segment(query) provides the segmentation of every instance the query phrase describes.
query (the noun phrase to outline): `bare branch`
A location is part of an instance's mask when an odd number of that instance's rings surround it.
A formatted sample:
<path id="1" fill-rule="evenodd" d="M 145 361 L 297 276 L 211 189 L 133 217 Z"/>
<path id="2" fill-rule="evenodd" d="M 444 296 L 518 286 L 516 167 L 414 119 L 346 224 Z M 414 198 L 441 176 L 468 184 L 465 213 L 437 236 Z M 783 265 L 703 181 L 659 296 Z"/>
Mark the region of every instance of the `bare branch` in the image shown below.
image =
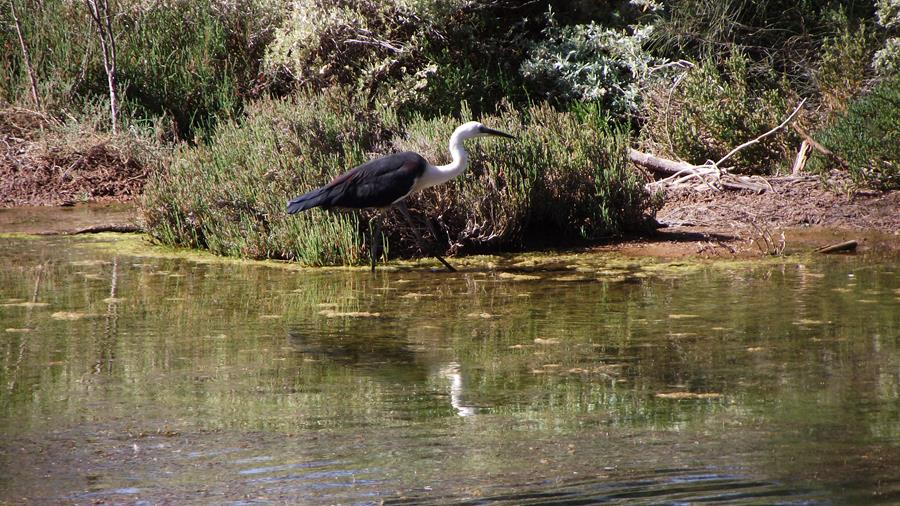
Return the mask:
<path id="1" fill-rule="evenodd" d="M 744 143 L 731 150 L 731 151 L 713 165 L 720 167 L 723 162 L 741 150 L 745 148 L 758 143 L 764 138 L 777 132 L 785 127 L 797 114 L 805 103 L 806 99 L 804 98 L 787 118 L 774 128 L 752 140 Z"/>
<path id="2" fill-rule="evenodd" d="M 115 39 L 112 26 L 112 15 L 108 0 L 84 0 L 94 24 L 97 30 L 101 47 L 104 67 L 107 75 L 110 96 L 111 124 L 112 133 L 115 134 L 117 130 L 117 118 L 118 112 L 116 76 L 116 52 Z"/>
<path id="3" fill-rule="evenodd" d="M 21 25 L 16 11 L 15 0 L 10 0 L 10 8 L 23 55 L 23 60 L 29 77 L 34 104 L 37 109 L 41 110 L 41 103 L 37 88 L 37 84 L 36 75 L 30 59 L 30 54 L 21 29 Z"/>

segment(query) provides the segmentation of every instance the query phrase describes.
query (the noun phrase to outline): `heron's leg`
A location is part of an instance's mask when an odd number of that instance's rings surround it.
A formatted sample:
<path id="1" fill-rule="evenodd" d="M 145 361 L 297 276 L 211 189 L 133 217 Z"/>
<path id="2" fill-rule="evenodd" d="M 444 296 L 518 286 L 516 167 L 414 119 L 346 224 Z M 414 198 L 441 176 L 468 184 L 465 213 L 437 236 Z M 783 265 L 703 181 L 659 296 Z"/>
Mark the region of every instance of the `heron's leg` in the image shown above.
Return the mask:
<path id="1" fill-rule="evenodd" d="M 401 201 L 396 206 L 406 220 L 412 231 L 416 239 L 418 247 L 422 253 L 426 251 L 423 245 L 423 241 L 422 237 L 414 223 L 405 203 Z M 432 252 L 433 256 L 446 267 L 449 272 L 456 272 L 456 269 L 437 253 Z"/>
<path id="2" fill-rule="evenodd" d="M 374 229 L 370 225 L 370 234 L 371 244 L 370 248 L 371 258 L 371 272 L 375 272 L 381 237 L 381 215 L 380 211 L 373 217 Z"/>

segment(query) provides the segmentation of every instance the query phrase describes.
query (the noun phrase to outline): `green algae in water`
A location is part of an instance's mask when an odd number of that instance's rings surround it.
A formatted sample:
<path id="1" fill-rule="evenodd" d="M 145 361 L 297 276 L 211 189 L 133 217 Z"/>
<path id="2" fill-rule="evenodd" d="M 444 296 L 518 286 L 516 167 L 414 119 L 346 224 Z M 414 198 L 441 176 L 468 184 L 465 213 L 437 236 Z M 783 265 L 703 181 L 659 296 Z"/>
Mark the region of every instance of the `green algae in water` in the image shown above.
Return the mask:
<path id="1" fill-rule="evenodd" d="M 342 503 L 406 497 L 415 502 L 495 499 L 517 504 L 537 495 L 554 500 L 614 501 L 621 494 L 643 494 L 661 502 L 712 500 L 723 504 L 749 494 L 763 502 L 893 502 L 900 484 L 894 471 L 900 463 L 900 377 L 900 288 L 895 259 L 881 263 L 859 258 L 791 258 L 753 262 L 668 262 L 590 254 L 526 255 L 462 261 L 467 270 L 454 274 L 424 270 L 302 269 L 271 262 L 246 262 L 157 250 L 135 237 L 103 236 L 91 239 L 58 237 L 0 242 L 0 302 L 0 386 L 0 466 L 0 500 L 50 502 L 187 502 L 203 489 L 219 500 Z M 591 277 L 588 281 L 554 281 L 569 276 Z M 53 314 L 77 314 L 85 317 L 56 319 Z M 518 280 L 500 273 L 538 277 Z"/>

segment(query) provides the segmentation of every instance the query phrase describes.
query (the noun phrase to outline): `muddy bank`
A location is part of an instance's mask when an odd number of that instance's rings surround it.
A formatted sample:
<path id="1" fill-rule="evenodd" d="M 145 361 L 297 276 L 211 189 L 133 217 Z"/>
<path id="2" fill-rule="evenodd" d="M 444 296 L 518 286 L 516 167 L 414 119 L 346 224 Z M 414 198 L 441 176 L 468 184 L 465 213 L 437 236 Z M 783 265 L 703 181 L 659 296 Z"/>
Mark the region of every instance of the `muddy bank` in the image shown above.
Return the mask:
<path id="1" fill-rule="evenodd" d="M 6 208 L 0 208 L 0 233 L 45 235 L 50 234 L 66 234 L 81 233 L 103 229 L 121 231 L 137 228 L 138 212 L 135 205 L 128 203 L 117 203 L 94 203 L 69 206 L 29 206 Z"/>
<path id="2" fill-rule="evenodd" d="M 139 197 L 150 172 L 148 148 L 135 139 L 125 136 L 113 137 L 92 132 L 83 132 L 62 124 L 59 120 L 38 112 L 17 108 L 2 108 L 0 112 L 0 208 L 18 206 L 54 206 L 93 202 L 128 202 Z"/>
<path id="3" fill-rule="evenodd" d="M 616 252 L 627 256 L 676 259 L 750 259 L 770 256 L 775 246 L 784 254 L 799 254 L 812 252 L 821 247 L 851 240 L 858 241 L 856 254 L 889 254 L 900 252 L 900 234 L 870 229 L 811 226 L 770 227 L 768 235 L 736 220 L 731 226 L 699 226 L 683 225 L 666 227 L 649 236 L 624 239 L 584 249 L 561 252 L 537 252 L 540 257 L 556 257 L 561 261 L 583 252 Z M 133 204 L 125 203 L 102 204 L 95 203 L 64 207 L 24 207 L 0 209 L 0 234 L 26 234 L 35 235 L 72 234 L 101 231 L 125 231 L 136 228 L 139 220 L 139 211 Z M 460 268 L 496 268 L 511 267 L 499 258 L 478 256 L 453 258 L 453 264 Z M 429 257 L 413 261 L 391 261 L 381 269 L 427 268 L 434 262 Z M 145 250 L 149 242 L 134 235 L 129 247 Z M 192 254 L 187 249 L 183 254 Z"/>
<path id="4" fill-rule="evenodd" d="M 900 192 L 852 191 L 846 189 L 846 183 L 839 180 L 827 181 L 811 176 L 806 178 L 792 179 L 769 178 L 766 183 L 771 189 L 760 194 L 747 191 L 697 191 L 690 189 L 669 192 L 665 197 L 665 204 L 657 215 L 657 220 L 672 227 L 717 233 L 733 233 L 747 238 L 760 231 L 790 228 L 817 227 L 870 230 L 890 234 L 900 232 Z"/>

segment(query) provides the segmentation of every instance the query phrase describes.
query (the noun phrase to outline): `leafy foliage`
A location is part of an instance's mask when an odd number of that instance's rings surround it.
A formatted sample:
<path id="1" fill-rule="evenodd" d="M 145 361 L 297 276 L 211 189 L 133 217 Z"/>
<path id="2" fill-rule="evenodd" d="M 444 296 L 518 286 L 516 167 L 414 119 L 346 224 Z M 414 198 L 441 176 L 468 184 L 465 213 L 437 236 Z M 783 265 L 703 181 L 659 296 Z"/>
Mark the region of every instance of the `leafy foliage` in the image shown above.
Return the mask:
<path id="1" fill-rule="evenodd" d="M 881 83 L 867 95 L 862 96 L 850 103 L 845 113 L 839 115 L 832 124 L 817 134 L 816 138 L 850 164 L 850 174 L 858 183 L 881 189 L 900 189 L 900 105 L 900 74 Z M 831 168 L 827 161 L 818 156 L 812 166 L 821 171 Z"/>
<path id="2" fill-rule="evenodd" d="M 544 38 L 533 45 L 521 67 L 521 73 L 543 96 L 560 102 L 579 101 L 602 101 L 614 114 L 625 117 L 638 111 L 640 85 L 649 78 L 651 66 L 659 61 L 644 50 L 643 46 L 649 39 L 652 27 L 635 27 L 630 30 L 609 29 L 594 23 L 583 25 L 561 26 L 549 15 L 550 23 L 544 31 Z"/>

